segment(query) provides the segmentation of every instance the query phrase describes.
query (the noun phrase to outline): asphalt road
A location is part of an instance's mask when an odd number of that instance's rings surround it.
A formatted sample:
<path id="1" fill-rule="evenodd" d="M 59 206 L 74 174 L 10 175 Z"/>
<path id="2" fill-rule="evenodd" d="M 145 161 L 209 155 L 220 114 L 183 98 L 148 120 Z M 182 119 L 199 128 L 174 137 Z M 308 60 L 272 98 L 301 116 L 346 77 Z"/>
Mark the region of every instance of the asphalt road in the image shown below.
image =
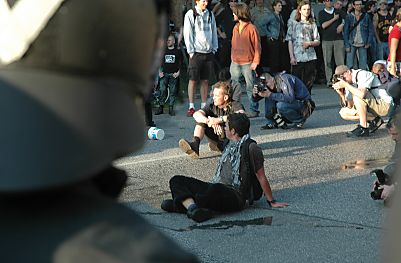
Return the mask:
<path id="1" fill-rule="evenodd" d="M 346 138 L 345 133 L 355 127 L 355 123 L 341 120 L 338 114 L 339 109 L 337 96 L 333 90 L 317 86 L 311 94 L 317 106 L 315 111 L 301 130 L 277 130 L 261 131 L 260 126 L 264 125 L 264 117 L 251 119 L 251 135 L 262 148 L 265 158 L 265 170 L 272 186 L 275 199 L 287 202 L 291 205 L 286 208 L 269 210 L 266 203 L 262 200 L 242 212 L 218 216 L 209 221 L 199 224 L 187 219 L 185 215 L 164 213 L 159 207 L 162 200 L 170 197 L 168 182 L 173 175 L 179 174 L 192 176 L 204 180 L 209 180 L 214 173 L 219 155 L 207 149 L 206 139 L 201 143 L 200 160 L 192 160 L 182 153 L 178 147 L 179 138 L 192 139 L 194 120 L 185 116 L 187 104 L 176 106 L 177 116 L 171 117 L 167 114 L 155 116 L 156 125 L 164 130 L 166 135 L 163 141 L 147 140 L 143 150 L 117 161 L 116 165 L 127 170 L 129 175 L 129 183 L 120 200 L 138 211 L 154 225 L 184 247 L 196 254 L 202 262 L 377 262 L 380 256 L 379 251 L 381 237 L 385 231 L 382 226 L 386 209 L 381 201 L 373 201 L 370 197 L 371 186 L 374 179 L 369 174 L 370 170 L 385 165 L 392 153 L 394 146 L 383 125 L 375 134 L 367 138 Z M 259 106 L 263 112 L 263 103 Z M 246 105 L 246 97 L 242 98 Z"/>

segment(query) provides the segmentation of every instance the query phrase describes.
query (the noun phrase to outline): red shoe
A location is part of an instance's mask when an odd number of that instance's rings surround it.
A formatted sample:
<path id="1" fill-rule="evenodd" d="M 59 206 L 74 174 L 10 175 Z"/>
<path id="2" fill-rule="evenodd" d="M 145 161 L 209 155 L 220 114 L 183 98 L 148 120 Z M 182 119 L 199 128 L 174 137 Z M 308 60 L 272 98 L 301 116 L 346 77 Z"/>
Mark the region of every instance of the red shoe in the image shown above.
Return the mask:
<path id="1" fill-rule="evenodd" d="M 191 109 L 188 109 L 187 113 L 187 117 L 193 117 L 194 112 L 195 114 L 195 109 L 193 108 L 189 108 Z"/>

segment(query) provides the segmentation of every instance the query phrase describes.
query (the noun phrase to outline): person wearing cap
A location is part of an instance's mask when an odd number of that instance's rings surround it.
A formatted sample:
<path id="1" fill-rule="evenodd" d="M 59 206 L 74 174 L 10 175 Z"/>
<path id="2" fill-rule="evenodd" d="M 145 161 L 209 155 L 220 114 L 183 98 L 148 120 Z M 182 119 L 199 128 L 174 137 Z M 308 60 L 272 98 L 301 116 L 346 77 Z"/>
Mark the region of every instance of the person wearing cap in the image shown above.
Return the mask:
<path id="1" fill-rule="evenodd" d="M 0 1 L 0 83 L 1 109 L 0 114 L 3 126 L 0 131 L 1 145 L 0 207 L 1 213 L 0 226 L 1 262 L 198 262 L 195 257 L 182 249 L 126 205 L 120 204 L 117 199 L 127 180 L 126 172 L 113 166 L 114 160 L 139 149 L 144 143 L 145 124 L 144 120 L 143 99 L 150 91 L 151 72 L 157 74 L 157 62 L 161 60 L 154 50 L 164 50 L 160 44 L 165 42 L 162 25 L 166 22 L 169 1 L 149 1 L 127 0 L 118 1 L 108 0 L 58 0 L 52 1 L 42 0 L 26 1 Z"/>
<path id="2" fill-rule="evenodd" d="M 387 0 L 379 0 L 379 9 L 373 16 L 373 23 L 374 27 L 375 37 L 377 41 L 377 50 L 376 59 L 379 60 L 387 59 L 389 52 L 388 40 L 389 34 L 389 27 L 392 25 L 393 17 L 388 10 L 388 5 Z"/>
<path id="3" fill-rule="evenodd" d="M 350 102 L 339 111 L 340 115 L 343 119 L 348 120 L 359 121 L 359 123 L 355 129 L 347 133 L 347 137 L 365 137 L 374 132 L 384 123 L 381 117 L 387 116 L 391 111 L 394 104 L 392 98 L 385 89 L 380 88 L 381 82 L 374 73 L 364 70 L 358 70 L 350 69 L 344 65 L 340 65 L 335 69 L 334 82 L 333 87 L 339 95 L 342 101 L 348 101 Z"/>

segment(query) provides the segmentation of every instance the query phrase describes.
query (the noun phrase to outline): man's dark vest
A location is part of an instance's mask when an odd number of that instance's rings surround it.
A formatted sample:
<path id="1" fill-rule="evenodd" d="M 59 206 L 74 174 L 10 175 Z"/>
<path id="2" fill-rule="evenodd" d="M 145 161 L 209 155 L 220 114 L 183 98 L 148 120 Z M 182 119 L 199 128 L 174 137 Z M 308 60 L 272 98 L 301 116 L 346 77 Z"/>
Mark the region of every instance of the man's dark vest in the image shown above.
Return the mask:
<path id="1" fill-rule="evenodd" d="M 248 202 L 251 206 L 255 200 L 259 200 L 263 193 L 263 191 L 257 178 L 254 169 L 251 164 L 250 160 L 249 147 L 251 143 L 256 143 L 255 141 L 249 138 L 242 144 L 241 149 L 241 153 L 240 172 L 241 182 L 240 191 L 243 196 Z"/>

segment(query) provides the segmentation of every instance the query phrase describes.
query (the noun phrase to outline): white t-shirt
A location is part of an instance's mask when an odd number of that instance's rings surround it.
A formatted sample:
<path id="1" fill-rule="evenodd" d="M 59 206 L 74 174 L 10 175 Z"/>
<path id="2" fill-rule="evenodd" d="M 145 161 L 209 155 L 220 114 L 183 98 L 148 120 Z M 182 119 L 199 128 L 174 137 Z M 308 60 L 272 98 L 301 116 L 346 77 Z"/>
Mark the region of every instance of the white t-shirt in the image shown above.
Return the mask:
<path id="1" fill-rule="evenodd" d="M 373 73 L 369 71 L 363 70 L 352 70 L 352 81 L 356 84 L 358 89 L 365 88 L 369 89 L 373 96 L 377 99 L 381 99 L 385 101 L 386 103 L 390 103 L 393 101 L 392 97 L 388 94 L 386 90 L 381 88 L 374 88 L 382 85 L 378 77 Z"/>

